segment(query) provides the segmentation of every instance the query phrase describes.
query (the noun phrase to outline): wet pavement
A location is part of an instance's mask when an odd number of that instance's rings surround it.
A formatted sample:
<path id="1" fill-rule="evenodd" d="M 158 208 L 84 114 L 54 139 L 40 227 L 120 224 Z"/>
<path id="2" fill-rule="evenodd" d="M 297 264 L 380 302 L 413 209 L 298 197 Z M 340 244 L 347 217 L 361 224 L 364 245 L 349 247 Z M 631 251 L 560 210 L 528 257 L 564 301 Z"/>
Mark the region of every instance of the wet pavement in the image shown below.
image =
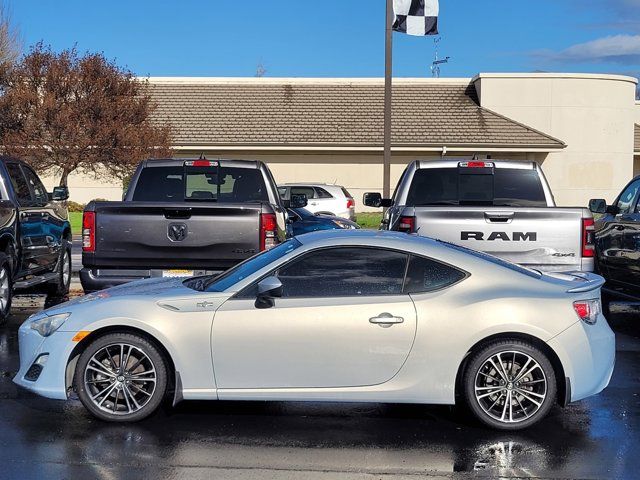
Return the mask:
<path id="1" fill-rule="evenodd" d="M 78 401 L 60 402 L 43 399 L 17 388 L 10 380 L 18 366 L 17 326 L 39 306 L 40 298 L 20 300 L 8 325 L 0 330 L 0 478 L 30 479 L 35 478 L 98 478 L 197 479 L 204 478 L 339 479 L 348 478 L 375 479 L 536 477 L 541 478 L 640 478 L 640 313 L 618 311 L 611 321 L 617 333 L 618 347 L 617 362 L 611 385 L 601 394 L 563 409 L 556 407 L 542 423 L 521 433 L 504 433 L 483 429 L 454 408 L 413 405 L 290 403 L 272 402 L 184 402 L 175 409 L 167 408 L 142 423 L 127 425 L 105 424 L 88 415 Z"/>

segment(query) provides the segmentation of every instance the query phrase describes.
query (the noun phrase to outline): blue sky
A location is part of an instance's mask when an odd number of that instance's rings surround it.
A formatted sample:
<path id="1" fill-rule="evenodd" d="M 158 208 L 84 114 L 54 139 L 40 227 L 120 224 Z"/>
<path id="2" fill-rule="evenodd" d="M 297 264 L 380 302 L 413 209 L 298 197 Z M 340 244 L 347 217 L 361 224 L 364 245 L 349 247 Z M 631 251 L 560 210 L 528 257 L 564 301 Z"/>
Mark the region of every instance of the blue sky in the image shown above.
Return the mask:
<path id="1" fill-rule="evenodd" d="M 79 51 L 99 51 L 139 75 L 164 76 L 254 76 L 258 64 L 264 65 L 268 77 L 382 76 L 384 71 L 384 0 L 254 0 L 250 2 L 238 0 L 111 0 L 107 1 L 49 0 L 8 0 L 14 21 L 21 31 L 26 47 L 42 40 L 57 50 L 77 45 Z M 640 0 L 542 0 L 525 2 L 517 0 L 440 0 L 440 54 L 451 56 L 451 63 L 442 69 L 442 76 L 471 76 L 482 71 L 568 71 L 640 74 Z M 429 68 L 434 52 L 433 37 L 419 38 L 395 34 L 394 67 L 396 76 L 430 76 Z"/>

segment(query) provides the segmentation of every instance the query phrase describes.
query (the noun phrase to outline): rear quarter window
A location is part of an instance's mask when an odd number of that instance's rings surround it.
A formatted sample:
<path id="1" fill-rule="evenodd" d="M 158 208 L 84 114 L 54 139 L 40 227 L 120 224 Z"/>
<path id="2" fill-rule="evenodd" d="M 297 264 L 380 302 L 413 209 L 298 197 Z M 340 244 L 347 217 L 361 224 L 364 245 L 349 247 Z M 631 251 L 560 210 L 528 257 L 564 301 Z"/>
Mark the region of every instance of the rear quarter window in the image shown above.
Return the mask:
<path id="1" fill-rule="evenodd" d="M 413 255 L 409 261 L 404 291 L 406 293 L 422 293 L 442 289 L 457 283 L 465 278 L 469 274 L 454 267 L 426 258 Z"/>

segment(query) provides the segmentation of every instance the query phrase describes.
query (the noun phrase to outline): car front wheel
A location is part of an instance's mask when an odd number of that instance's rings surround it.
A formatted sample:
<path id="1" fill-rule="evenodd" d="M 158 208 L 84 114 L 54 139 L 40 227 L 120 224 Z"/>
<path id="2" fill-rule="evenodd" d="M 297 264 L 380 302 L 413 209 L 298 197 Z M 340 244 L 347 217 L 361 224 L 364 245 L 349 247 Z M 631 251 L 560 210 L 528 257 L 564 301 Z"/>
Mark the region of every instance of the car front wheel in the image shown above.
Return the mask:
<path id="1" fill-rule="evenodd" d="M 490 343 L 472 356 L 466 368 L 464 378 L 465 400 L 469 408 L 476 418 L 490 427 L 503 430 L 516 430 L 528 427 L 536 423 L 546 416 L 556 400 L 556 380 L 553 368 L 546 355 L 530 343 L 517 340 L 501 340 Z"/>
<path id="2" fill-rule="evenodd" d="M 167 388 L 167 371 L 165 361 L 162 355 L 154 345 L 142 336 L 126 333 L 113 333 L 98 338 L 87 347 L 78 360 L 75 373 L 75 384 L 78 395 L 84 406 L 95 416 L 102 420 L 116 422 L 132 422 L 141 420 L 152 414 L 162 402 Z"/>

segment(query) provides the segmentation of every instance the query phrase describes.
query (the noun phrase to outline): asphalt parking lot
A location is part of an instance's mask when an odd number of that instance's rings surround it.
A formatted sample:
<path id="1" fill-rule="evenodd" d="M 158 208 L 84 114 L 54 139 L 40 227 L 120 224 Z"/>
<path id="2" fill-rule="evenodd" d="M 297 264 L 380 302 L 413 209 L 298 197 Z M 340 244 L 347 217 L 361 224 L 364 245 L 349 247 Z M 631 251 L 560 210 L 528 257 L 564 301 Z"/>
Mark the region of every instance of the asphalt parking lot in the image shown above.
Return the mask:
<path id="1" fill-rule="evenodd" d="M 41 297 L 19 299 L 8 324 L 0 332 L 0 478 L 169 478 L 173 479 L 232 478 L 404 478 L 530 477 L 549 478 L 638 478 L 640 462 L 640 314 L 618 309 L 611 322 L 617 331 L 618 350 L 617 363 L 611 385 L 605 392 L 564 409 L 555 408 L 547 419 L 533 429 L 513 434 L 490 431 L 473 424 L 458 411 L 445 407 L 411 405 L 232 402 L 185 402 L 173 410 L 167 409 L 140 424 L 114 425 L 100 422 L 89 415 L 77 401 L 62 402 L 46 400 L 19 389 L 10 381 L 18 367 L 17 326 L 31 313 L 42 307 Z"/>

